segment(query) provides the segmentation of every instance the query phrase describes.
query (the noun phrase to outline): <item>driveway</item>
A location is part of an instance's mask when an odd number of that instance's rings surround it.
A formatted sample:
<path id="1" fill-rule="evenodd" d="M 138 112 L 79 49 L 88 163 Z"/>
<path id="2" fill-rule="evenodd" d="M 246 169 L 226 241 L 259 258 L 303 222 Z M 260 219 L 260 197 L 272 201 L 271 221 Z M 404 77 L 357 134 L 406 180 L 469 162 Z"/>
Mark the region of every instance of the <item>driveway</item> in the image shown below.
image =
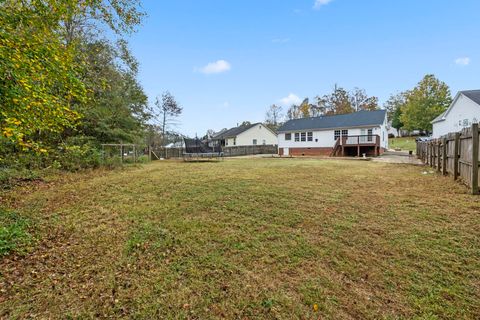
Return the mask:
<path id="1" fill-rule="evenodd" d="M 421 160 L 417 159 L 416 155 L 415 154 L 411 155 L 410 156 L 408 152 L 400 151 L 387 151 L 382 155 L 378 157 L 372 159 L 372 161 L 380 162 L 393 163 L 408 164 L 421 165 L 423 164 Z"/>

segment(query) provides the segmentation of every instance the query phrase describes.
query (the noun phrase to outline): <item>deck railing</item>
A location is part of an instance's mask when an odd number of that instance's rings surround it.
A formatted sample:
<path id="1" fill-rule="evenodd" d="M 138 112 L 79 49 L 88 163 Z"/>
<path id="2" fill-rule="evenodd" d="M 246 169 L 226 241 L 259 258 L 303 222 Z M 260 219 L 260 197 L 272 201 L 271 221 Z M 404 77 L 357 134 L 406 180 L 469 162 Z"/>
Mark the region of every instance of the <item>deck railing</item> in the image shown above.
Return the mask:
<path id="1" fill-rule="evenodd" d="M 341 141 L 341 145 L 346 146 L 368 145 L 377 146 L 380 144 L 380 136 L 378 135 L 350 135 L 348 136 L 342 136 L 340 140 Z"/>

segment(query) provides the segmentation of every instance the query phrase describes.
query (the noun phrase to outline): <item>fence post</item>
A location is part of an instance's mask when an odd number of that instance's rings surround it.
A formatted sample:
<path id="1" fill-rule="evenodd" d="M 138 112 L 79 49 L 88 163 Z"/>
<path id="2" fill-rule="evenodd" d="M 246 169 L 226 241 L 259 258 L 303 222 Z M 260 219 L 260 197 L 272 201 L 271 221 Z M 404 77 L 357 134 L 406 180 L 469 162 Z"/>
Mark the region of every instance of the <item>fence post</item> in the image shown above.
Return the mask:
<path id="1" fill-rule="evenodd" d="M 435 148 L 433 146 L 433 141 L 430 141 L 430 167 L 432 167 L 432 169 L 435 165 Z"/>
<path id="2" fill-rule="evenodd" d="M 459 171 L 459 159 L 460 153 L 459 155 L 460 149 L 460 133 L 458 132 L 455 133 L 454 148 L 454 180 L 456 180 L 458 179 Z"/>
<path id="3" fill-rule="evenodd" d="M 429 155 L 428 154 L 428 142 L 424 142 L 423 149 L 424 147 L 425 152 L 425 156 L 423 160 L 424 163 L 428 164 L 428 159 Z"/>
<path id="4" fill-rule="evenodd" d="M 447 175 L 447 139 L 445 136 L 442 140 L 443 144 L 442 153 L 442 173 L 443 175 Z"/>
<path id="5" fill-rule="evenodd" d="M 478 176 L 479 168 L 479 132 L 478 123 L 474 123 L 473 125 L 472 123 L 472 194 L 479 194 Z"/>
<path id="6" fill-rule="evenodd" d="M 440 172 L 441 170 L 441 156 L 440 158 L 441 152 L 441 140 L 437 140 L 437 171 Z"/>
<path id="7" fill-rule="evenodd" d="M 430 165 L 431 163 L 431 159 L 432 155 L 431 152 L 431 143 L 429 140 L 427 143 L 428 156 L 427 160 L 427 164 Z"/>

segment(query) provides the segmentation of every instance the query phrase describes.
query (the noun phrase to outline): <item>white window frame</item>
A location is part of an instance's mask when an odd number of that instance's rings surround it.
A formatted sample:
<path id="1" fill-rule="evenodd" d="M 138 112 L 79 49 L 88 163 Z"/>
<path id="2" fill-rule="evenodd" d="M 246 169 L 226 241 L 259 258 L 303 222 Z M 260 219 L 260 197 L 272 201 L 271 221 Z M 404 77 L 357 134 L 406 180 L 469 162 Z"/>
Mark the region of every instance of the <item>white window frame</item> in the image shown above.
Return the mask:
<path id="1" fill-rule="evenodd" d="M 341 130 L 334 130 L 334 140 L 337 141 L 341 136 Z"/>
<path id="2" fill-rule="evenodd" d="M 313 140 L 313 132 L 307 132 L 307 140 L 308 142 L 312 142 Z"/>

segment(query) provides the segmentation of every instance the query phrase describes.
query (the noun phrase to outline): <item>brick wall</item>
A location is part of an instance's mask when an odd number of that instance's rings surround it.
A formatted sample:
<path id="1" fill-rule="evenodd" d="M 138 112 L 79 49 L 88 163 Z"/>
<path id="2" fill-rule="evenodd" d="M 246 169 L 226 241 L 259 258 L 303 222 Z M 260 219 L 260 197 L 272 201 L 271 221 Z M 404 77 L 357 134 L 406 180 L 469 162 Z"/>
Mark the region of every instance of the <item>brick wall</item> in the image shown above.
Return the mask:
<path id="1" fill-rule="evenodd" d="M 294 156 L 328 156 L 332 153 L 332 148 L 326 147 L 324 148 L 289 148 L 289 155 Z M 279 155 L 284 155 L 284 150 L 283 148 L 279 148 Z"/>

